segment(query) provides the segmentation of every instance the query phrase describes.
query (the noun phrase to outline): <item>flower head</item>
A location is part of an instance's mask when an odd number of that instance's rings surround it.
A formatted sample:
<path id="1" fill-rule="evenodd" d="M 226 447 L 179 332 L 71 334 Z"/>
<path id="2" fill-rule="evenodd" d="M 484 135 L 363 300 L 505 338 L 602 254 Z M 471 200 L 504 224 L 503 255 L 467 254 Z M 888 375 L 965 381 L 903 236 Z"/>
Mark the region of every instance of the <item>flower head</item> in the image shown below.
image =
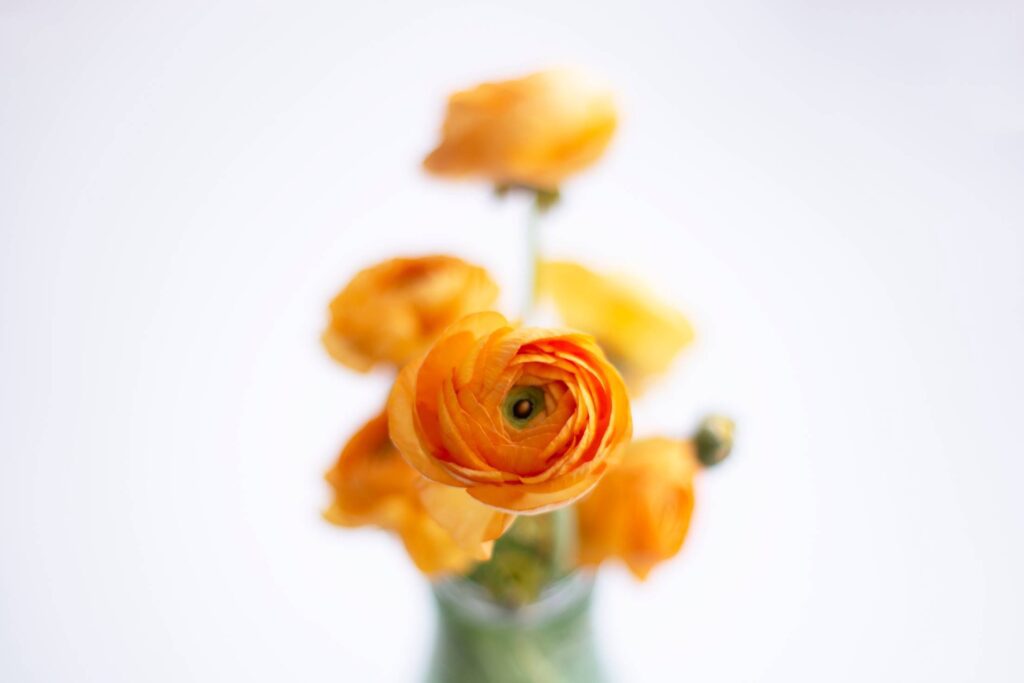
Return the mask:
<path id="1" fill-rule="evenodd" d="M 676 555 L 682 546 L 688 531 L 694 503 L 693 481 L 699 467 L 693 442 L 661 438 L 650 438 L 630 443 L 621 463 L 606 476 L 590 495 L 577 505 L 581 564 L 595 566 L 613 558 L 623 560 L 637 578 L 645 579 L 654 566 Z"/>
<path id="2" fill-rule="evenodd" d="M 440 176 L 481 178 L 499 185 L 517 185 L 550 190 L 557 188 L 565 178 L 591 165 L 602 155 L 616 127 L 617 116 L 611 92 L 585 76 L 570 70 L 551 70 L 508 81 L 485 83 L 450 96 L 440 144 L 423 162 L 427 170 Z"/>
<path id="3" fill-rule="evenodd" d="M 353 369 L 366 372 L 379 362 L 400 366 L 425 350 L 446 327 L 469 313 L 488 309 L 498 297 L 498 287 L 484 269 L 451 256 L 428 256 L 416 258 L 398 258 L 385 261 L 359 272 L 345 288 L 330 303 L 330 322 L 322 337 L 325 348 L 335 360 Z"/>
<path id="4" fill-rule="evenodd" d="M 426 355 L 403 368 L 389 398 L 388 408 L 390 436 L 407 461 L 432 483 L 432 491 L 423 497 L 428 509 L 459 540 L 480 542 L 501 534 L 516 513 L 542 513 L 571 503 L 592 490 L 632 434 L 629 402 L 622 380 L 590 336 L 567 331 L 513 327 L 499 313 L 487 312 L 471 315 L 447 329 Z M 444 504 L 432 505 L 432 496 L 444 497 Z M 456 515 L 451 513 L 456 500 L 462 506 Z"/>

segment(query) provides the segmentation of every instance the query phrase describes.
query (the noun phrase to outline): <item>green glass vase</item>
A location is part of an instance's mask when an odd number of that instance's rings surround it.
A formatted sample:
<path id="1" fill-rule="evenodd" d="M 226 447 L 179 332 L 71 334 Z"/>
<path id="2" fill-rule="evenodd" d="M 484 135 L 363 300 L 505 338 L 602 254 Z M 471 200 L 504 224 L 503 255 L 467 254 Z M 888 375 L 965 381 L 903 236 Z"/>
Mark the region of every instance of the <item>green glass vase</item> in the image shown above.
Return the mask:
<path id="1" fill-rule="evenodd" d="M 439 621 L 433 655 L 427 679 L 428 683 L 600 683 L 607 680 L 598 657 L 591 625 L 593 578 L 589 573 L 575 572 L 548 586 L 534 602 L 513 607 L 497 601 L 475 582 L 465 579 L 452 579 L 438 583 L 433 588 Z"/>

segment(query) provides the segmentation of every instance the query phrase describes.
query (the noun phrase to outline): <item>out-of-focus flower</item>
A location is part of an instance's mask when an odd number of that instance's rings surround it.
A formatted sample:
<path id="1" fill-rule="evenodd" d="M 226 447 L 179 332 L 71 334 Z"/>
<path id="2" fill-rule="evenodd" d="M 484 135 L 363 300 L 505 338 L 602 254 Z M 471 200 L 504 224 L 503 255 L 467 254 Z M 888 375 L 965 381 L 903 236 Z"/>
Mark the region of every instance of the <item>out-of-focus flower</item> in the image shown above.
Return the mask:
<path id="1" fill-rule="evenodd" d="M 577 505 L 580 540 L 580 560 L 582 565 L 596 566 L 609 559 L 615 558 L 623 560 L 637 578 L 644 580 L 654 566 L 678 554 L 686 537 L 694 504 L 693 480 L 699 466 L 693 442 L 661 438 L 650 438 L 630 443 L 621 463 L 608 473 L 594 491 Z"/>
<path id="2" fill-rule="evenodd" d="M 386 413 L 382 413 L 369 421 L 354 434 L 343 448 L 335 463 L 325 476 L 335 495 L 325 515 L 328 520 L 340 526 L 353 527 L 372 525 L 394 530 L 400 527 L 408 510 L 410 500 L 416 498 L 415 482 L 420 476 L 400 456 L 388 437 Z"/>
<path id="3" fill-rule="evenodd" d="M 396 532 L 401 538 L 411 558 L 420 570 L 428 574 L 463 572 L 477 560 L 485 559 L 487 552 L 480 548 L 474 553 L 461 548 L 452 538 L 427 512 L 419 497 L 418 482 L 421 476 L 404 461 L 389 439 L 386 413 L 381 413 L 363 426 L 346 444 L 333 467 L 324 476 L 334 491 L 334 499 L 323 515 L 330 522 L 343 527 L 377 526 Z"/>
<path id="4" fill-rule="evenodd" d="M 694 332 L 689 322 L 680 312 L 665 304 L 639 286 L 625 280 L 598 274 L 576 263 L 547 261 L 540 264 L 538 275 L 538 288 L 540 295 L 550 297 L 567 325 L 593 335 L 619 368 L 634 391 L 640 389 L 651 378 L 666 371 L 677 354 L 694 339 Z"/>
<path id="5" fill-rule="evenodd" d="M 609 90 L 577 72 L 568 70 L 551 70 L 533 74 L 520 79 L 482 84 L 450 96 L 440 144 L 423 162 L 427 170 L 440 176 L 480 178 L 501 185 L 523 186 L 554 191 L 569 176 L 594 163 L 605 150 L 616 127 L 617 116 L 612 95 Z"/>
<path id="6" fill-rule="evenodd" d="M 485 270 L 455 257 L 439 255 L 414 258 L 397 258 L 382 262 L 358 273 L 330 304 L 330 324 L 321 337 L 325 348 L 336 361 L 363 373 L 379 363 L 388 363 L 400 367 L 426 349 L 446 327 L 470 313 L 491 308 L 498 295 L 498 287 Z"/>
<path id="7" fill-rule="evenodd" d="M 421 496 L 431 514 L 464 546 L 497 539 L 518 513 L 540 513 L 570 504 L 594 487 L 631 435 L 630 405 L 623 382 L 590 336 L 566 331 L 513 327 L 497 312 L 474 313 L 446 330 L 427 354 L 402 369 L 388 402 L 389 426 L 392 440 L 409 463 L 431 481 Z"/>

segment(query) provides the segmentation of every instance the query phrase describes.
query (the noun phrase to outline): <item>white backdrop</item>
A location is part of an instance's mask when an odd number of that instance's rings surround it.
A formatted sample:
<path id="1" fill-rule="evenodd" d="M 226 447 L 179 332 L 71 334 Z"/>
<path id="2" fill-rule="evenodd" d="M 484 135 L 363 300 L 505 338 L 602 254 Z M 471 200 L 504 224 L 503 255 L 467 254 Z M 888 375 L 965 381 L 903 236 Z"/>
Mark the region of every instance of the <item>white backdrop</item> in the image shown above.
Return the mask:
<path id="1" fill-rule="evenodd" d="M 317 344 L 328 297 L 359 267 L 389 254 L 450 251 L 486 264 L 503 282 L 508 305 L 521 289 L 521 204 L 498 205 L 483 187 L 432 182 L 417 169 L 439 126 L 444 94 L 453 88 L 553 64 L 583 65 L 610 81 L 620 93 L 623 126 L 604 164 L 571 184 L 544 237 L 547 252 L 640 274 L 693 317 L 700 338 L 669 379 L 635 406 L 638 434 L 686 432 L 707 408 L 737 416 L 740 444 L 732 462 L 701 480 L 694 530 L 683 555 L 640 586 L 617 567 L 602 575 L 597 617 L 605 656 L 622 681 L 1020 681 L 1024 599 L 1024 459 L 1019 439 L 1024 379 L 1024 61 L 1021 11 L 1012 2 L 752 2 L 501 3 L 176 1 L 163 3 L 2 0 L 0 9 L 0 681 L 413 681 L 425 663 L 433 621 L 427 588 L 390 537 L 332 529 L 317 517 L 328 496 L 320 475 L 348 434 L 382 404 L 388 378 L 353 376 L 330 362 Z"/>

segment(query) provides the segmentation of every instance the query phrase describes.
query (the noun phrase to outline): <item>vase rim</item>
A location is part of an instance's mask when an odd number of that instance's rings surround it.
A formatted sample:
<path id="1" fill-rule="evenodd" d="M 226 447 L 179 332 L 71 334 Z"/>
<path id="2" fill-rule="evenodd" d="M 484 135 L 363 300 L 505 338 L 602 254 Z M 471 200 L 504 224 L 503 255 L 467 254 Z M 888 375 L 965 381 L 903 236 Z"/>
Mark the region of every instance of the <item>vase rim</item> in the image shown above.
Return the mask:
<path id="1" fill-rule="evenodd" d="M 591 572 L 577 570 L 545 587 L 537 601 L 513 608 L 499 603 L 490 598 L 482 587 L 463 578 L 449 578 L 436 582 L 433 586 L 433 591 L 438 601 L 459 611 L 464 617 L 479 621 L 513 624 L 519 626 L 539 623 L 559 614 L 588 599 L 593 589 L 594 577 Z"/>

